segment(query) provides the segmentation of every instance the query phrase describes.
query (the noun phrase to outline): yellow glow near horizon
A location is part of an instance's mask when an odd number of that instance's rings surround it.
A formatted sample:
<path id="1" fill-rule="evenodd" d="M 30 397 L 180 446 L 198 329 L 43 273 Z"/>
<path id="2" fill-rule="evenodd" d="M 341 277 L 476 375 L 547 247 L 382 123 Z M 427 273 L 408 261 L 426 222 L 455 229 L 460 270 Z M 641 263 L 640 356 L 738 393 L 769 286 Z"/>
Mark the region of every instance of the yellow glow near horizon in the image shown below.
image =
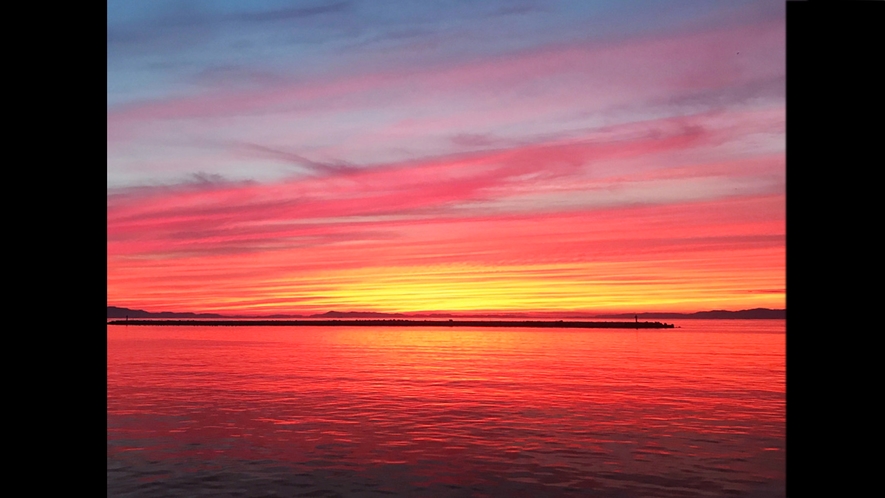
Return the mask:
<path id="1" fill-rule="evenodd" d="M 155 296 L 182 302 L 175 308 L 200 311 L 273 313 L 338 310 L 345 311 L 410 312 L 427 311 L 476 312 L 665 311 L 691 312 L 707 309 L 785 308 L 783 249 L 753 250 L 756 261 L 755 267 L 742 270 L 713 254 L 706 258 L 662 261 L 575 263 L 488 266 L 473 264 L 455 264 L 424 266 L 374 267 L 283 275 L 262 281 L 253 280 L 246 285 L 218 284 L 212 295 L 196 299 L 191 290 L 178 293 L 169 284 L 157 289 Z M 151 302 L 151 296 L 143 295 L 138 302 Z"/>

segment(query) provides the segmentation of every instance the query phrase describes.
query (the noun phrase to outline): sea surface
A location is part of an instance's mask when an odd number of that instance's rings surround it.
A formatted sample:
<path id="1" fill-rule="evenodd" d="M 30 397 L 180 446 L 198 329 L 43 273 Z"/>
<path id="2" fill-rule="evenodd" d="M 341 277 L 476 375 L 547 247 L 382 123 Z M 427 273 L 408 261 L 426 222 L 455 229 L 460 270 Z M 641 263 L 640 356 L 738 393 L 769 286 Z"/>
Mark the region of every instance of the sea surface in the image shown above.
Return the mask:
<path id="1" fill-rule="evenodd" d="M 485 496 L 708 497 L 785 497 L 785 320 L 666 320 L 680 328 L 660 330 L 478 328 L 107 326 L 107 496 L 182 497 L 207 496 L 416 496 L 439 497 Z"/>

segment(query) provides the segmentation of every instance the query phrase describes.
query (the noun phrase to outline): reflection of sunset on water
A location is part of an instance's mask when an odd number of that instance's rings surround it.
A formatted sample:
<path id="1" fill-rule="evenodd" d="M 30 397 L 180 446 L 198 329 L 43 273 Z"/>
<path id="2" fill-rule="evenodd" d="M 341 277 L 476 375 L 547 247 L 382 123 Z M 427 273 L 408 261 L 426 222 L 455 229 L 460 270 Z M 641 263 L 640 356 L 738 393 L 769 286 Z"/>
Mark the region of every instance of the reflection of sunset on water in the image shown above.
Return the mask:
<path id="1" fill-rule="evenodd" d="M 449 482 L 462 486 L 519 483 L 537 491 L 557 483 L 585 490 L 623 487 L 639 492 L 698 486 L 720 491 L 783 483 L 785 413 L 784 324 L 782 320 L 684 320 L 680 329 L 645 331 L 474 329 L 424 329 L 272 327 L 108 327 L 108 457 L 133 472 L 159 471 L 171 479 L 224 467 L 226 476 L 250 471 L 254 477 L 289 483 L 301 476 L 314 490 L 324 472 L 335 472 L 356 488 L 372 489 L 372 483 L 402 490 L 423 483 L 433 489 Z M 740 476 L 745 484 L 733 484 L 732 475 Z"/>

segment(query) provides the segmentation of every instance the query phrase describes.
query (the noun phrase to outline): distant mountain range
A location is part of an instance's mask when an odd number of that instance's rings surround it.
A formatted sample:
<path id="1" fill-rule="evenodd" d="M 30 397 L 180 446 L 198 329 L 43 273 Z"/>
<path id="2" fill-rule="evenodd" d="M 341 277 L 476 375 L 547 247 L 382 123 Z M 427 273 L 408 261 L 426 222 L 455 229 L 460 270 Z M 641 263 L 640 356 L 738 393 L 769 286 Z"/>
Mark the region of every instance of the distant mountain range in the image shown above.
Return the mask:
<path id="1" fill-rule="evenodd" d="M 600 315 L 596 318 L 632 318 L 636 317 L 646 319 L 672 319 L 676 318 L 683 319 L 786 319 L 786 309 L 780 309 L 754 308 L 746 310 L 734 311 L 718 310 L 695 312 L 697 313 L 644 313 Z"/>
<path id="2" fill-rule="evenodd" d="M 363 318 L 402 318 L 429 315 L 406 315 L 398 313 L 356 312 L 345 312 L 331 311 L 320 314 L 306 315 L 284 314 L 262 315 L 258 317 L 251 315 L 226 315 L 211 313 L 169 312 L 150 312 L 142 310 L 125 308 L 126 307 L 107 306 L 107 318 L 162 318 L 167 319 L 200 318 L 212 319 L 217 318 L 256 318 L 279 319 L 312 318 L 340 318 L 344 319 Z"/>
<path id="3" fill-rule="evenodd" d="M 107 306 L 107 318 L 162 318 L 167 319 L 196 318 L 258 318 L 277 319 L 300 318 L 340 318 L 344 319 L 365 318 L 447 318 L 456 316 L 451 314 L 411 314 L 367 312 L 346 312 L 330 311 L 322 314 L 304 315 L 291 315 L 281 314 L 256 316 L 236 315 L 224 315 L 212 313 L 165 312 L 149 312 L 142 310 L 111 306 Z M 732 311 L 720 310 L 704 311 L 693 313 L 630 313 L 599 315 L 585 315 L 592 318 L 623 319 L 631 319 L 635 317 L 646 319 L 786 319 L 786 309 L 777 309 L 757 308 L 748 310 Z M 490 314 L 466 315 L 457 316 L 490 318 L 495 317 L 523 318 L 527 315 L 519 314 L 495 315 Z"/>
<path id="4" fill-rule="evenodd" d="M 162 312 L 149 312 L 141 310 L 111 306 L 107 306 L 107 318 L 197 318 L 225 318 L 225 315 L 208 313 L 194 313 Z"/>

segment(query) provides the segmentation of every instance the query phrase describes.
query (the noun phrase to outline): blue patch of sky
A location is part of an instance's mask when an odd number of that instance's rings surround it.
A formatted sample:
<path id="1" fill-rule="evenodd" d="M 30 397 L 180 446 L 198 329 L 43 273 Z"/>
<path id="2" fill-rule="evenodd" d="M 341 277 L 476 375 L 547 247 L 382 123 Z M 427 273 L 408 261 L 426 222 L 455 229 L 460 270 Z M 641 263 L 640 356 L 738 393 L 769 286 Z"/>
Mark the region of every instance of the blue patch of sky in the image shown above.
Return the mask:
<path id="1" fill-rule="evenodd" d="M 551 44 L 615 41 L 636 36 L 653 36 L 681 30 L 706 29 L 729 22 L 781 16 L 782 2 L 769 1 L 628 0 L 614 1 L 473 1 L 455 0 L 430 2 L 410 0 L 240 1 L 222 0 L 133 2 L 125 0 L 108 0 L 107 53 L 108 108 L 132 102 L 195 95 L 217 86 L 271 85 L 284 80 L 389 70 L 480 59 Z"/>

